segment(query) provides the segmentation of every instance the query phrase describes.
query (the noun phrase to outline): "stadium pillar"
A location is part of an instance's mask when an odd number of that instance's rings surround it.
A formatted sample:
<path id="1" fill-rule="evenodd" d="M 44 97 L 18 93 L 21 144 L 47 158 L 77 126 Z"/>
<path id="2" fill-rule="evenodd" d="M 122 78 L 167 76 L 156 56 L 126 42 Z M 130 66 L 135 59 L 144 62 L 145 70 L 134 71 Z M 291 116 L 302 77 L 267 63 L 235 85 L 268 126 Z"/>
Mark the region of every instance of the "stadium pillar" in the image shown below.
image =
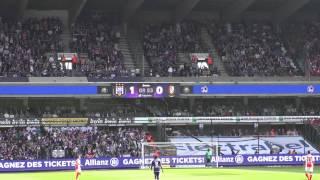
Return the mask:
<path id="1" fill-rule="evenodd" d="M 260 154 L 260 133 L 259 126 L 259 122 L 255 124 L 255 126 L 257 133 L 257 142 L 258 140 L 257 144 L 258 144 L 257 154 Z"/>
<path id="2" fill-rule="evenodd" d="M 239 18 L 242 13 L 253 3 L 256 1 L 254 0 L 238 0 L 236 1 L 228 7 L 226 9 L 223 13 L 222 16 L 223 19 L 227 21 L 231 21 Z"/>
<path id="3" fill-rule="evenodd" d="M 311 0 L 290 0 L 274 12 L 273 18 L 275 23 L 278 24 L 284 21 L 285 20 L 300 9 L 301 8 Z"/>
<path id="4" fill-rule="evenodd" d="M 29 99 L 28 98 L 24 98 L 23 101 L 23 105 L 24 107 L 28 107 L 29 105 Z"/>
<path id="5" fill-rule="evenodd" d="M 166 134 L 165 130 L 166 132 L 166 127 L 165 123 L 163 123 L 160 121 L 158 121 L 157 124 L 157 136 L 156 134 L 157 141 L 161 141 L 160 142 L 165 140 L 166 138 Z"/>
<path id="6" fill-rule="evenodd" d="M 127 4 L 124 9 L 123 14 L 123 21 L 126 22 L 135 14 L 142 4 L 143 4 L 144 0 L 129 0 Z"/>
<path id="7" fill-rule="evenodd" d="M 191 112 L 194 105 L 195 102 L 195 98 L 194 97 L 190 97 L 189 102 L 189 109 Z"/>
<path id="8" fill-rule="evenodd" d="M 299 108 L 301 104 L 301 98 L 297 97 L 295 100 L 296 106 L 297 107 Z"/>
<path id="9" fill-rule="evenodd" d="M 75 1 L 72 6 L 69 10 L 69 24 L 71 24 L 76 21 L 77 17 L 79 16 L 87 1 L 88 0 L 75 0 Z"/>
<path id="10" fill-rule="evenodd" d="M 123 22 L 122 26 L 123 24 L 123 29 L 124 35 L 127 35 L 128 30 L 128 26 L 127 22 Z"/>
<path id="11" fill-rule="evenodd" d="M 18 18 L 24 17 L 22 16 L 24 15 L 28 5 L 29 1 L 30 0 L 19 0 L 18 11 L 18 15 L 19 17 Z"/>
<path id="12" fill-rule="evenodd" d="M 247 106 L 248 104 L 248 97 L 244 97 L 243 100 L 244 105 Z"/>
<path id="13" fill-rule="evenodd" d="M 178 4 L 175 10 L 175 14 L 174 12 L 175 18 L 174 16 L 175 22 L 179 22 L 183 20 L 192 10 L 198 3 L 201 0 L 182 0 L 181 3 Z"/>
<path id="14" fill-rule="evenodd" d="M 85 108 L 85 99 L 82 98 L 78 101 L 80 101 L 79 104 L 79 106 L 80 110 L 84 110 Z"/>

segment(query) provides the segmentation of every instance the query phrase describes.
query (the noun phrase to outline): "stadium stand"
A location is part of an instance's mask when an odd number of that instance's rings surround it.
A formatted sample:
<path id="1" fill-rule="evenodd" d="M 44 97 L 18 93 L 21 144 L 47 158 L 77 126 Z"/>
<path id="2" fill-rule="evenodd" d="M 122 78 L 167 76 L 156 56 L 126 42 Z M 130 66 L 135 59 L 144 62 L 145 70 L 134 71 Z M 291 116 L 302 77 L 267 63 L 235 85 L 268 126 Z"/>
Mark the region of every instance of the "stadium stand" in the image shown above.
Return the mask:
<path id="1" fill-rule="evenodd" d="M 212 36 L 217 49 L 225 65 L 226 69 L 231 76 L 293 76 L 301 74 L 298 66 L 296 65 L 295 60 L 288 51 L 285 42 L 279 33 L 277 33 L 273 26 L 268 23 L 224 23 L 220 24 L 212 23 L 208 25 L 209 32 Z"/>
<path id="2" fill-rule="evenodd" d="M 1 60 L 0 75 L 6 77 L 17 77 L 15 78 L 31 76 L 59 76 L 60 72 L 59 63 L 55 60 L 45 56 L 45 53 L 62 51 L 63 48 L 59 37 L 63 29 L 61 22 L 58 18 L 51 17 L 41 19 L 31 18 L 21 21 L 17 21 L 4 18 L 0 18 L 0 56 Z"/>
<path id="3" fill-rule="evenodd" d="M 124 103 L 118 102 L 120 103 L 110 103 L 109 105 L 96 103 L 89 103 L 86 109 L 80 109 L 77 107 L 78 105 L 65 103 L 65 105 L 55 104 L 57 105 L 51 104 L 46 104 L 27 107 L 20 106 L 15 104 L 9 105 L 4 105 L 0 106 L 1 111 L 0 112 L 0 118 L 34 118 L 39 117 L 48 118 L 67 117 L 65 118 L 90 117 L 102 118 L 109 117 L 125 117 L 146 116 L 150 116 L 152 115 L 148 109 L 144 109 L 144 107 L 137 106 L 131 103 Z"/>
<path id="4" fill-rule="evenodd" d="M 44 0 L 21 0 L 18 9 L 26 12 L 20 12 L 14 17 L 7 15 L 0 18 L 0 160 L 40 160 L 74 158 L 80 153 L 86 158 L 108 158 L 108 167 L 116 168 L 127 165 L 137 168 L 142 157 L 144 145 L 151 147 L 150 157 L 156 152 L 156 143 L 184 142 L 184 146 L 174 145 L 175 158 L 184 155 L 203 155 L 203 149 L 211 146 L 196 147 L 202 152 L 198 154 L 183 154 L 183 147 L 188 150 L 197 146 L 191 143 L 218 143 L 229 148 L 225 155 L 235 155 L 232 146 L 242 149 L 240 154 L 247 155 L 256 154 L 257 146 L 261 142 L 263 154 L 291 153 L 291 147 L 299 147 L 296 153 L 305 154 L 308 149 L 319 154 L 320 120 L 320 104 L 319 93 L 320 59 L 319 22 L 282 22 L 279 13 L 265 10 L 269 0 L 251 2 L 251 7 L 243 1 L 229 6 L 234 0 L 202 0 L 188 1 L 172 0 L 138 1 L 114 0 L 106 1 L 90 0 L 76 1 L 52 0 L 48 3 Z M 246 165 L 243 158 L 234 156 L 235 166 Z M 125 164 L 120 158 L 135 157 L 134 162 Z M 147 72 L 138 68 L 144 68 L 144 58 L 148 64 Z M 284 147 L 281 151 L 274 151 L 273 146 Z M 0 15 L 6 6 L 0 2 Z M 96 169 L 88 163 L 83 167 Z M 128 59 L 133 67 L 127 68 Z M 265 9 L 260 15 L 259 7 Z M 298 15 L 309 10 L 303 9 Z M 8 170 L 0 167 L 0 172 Z M 319 16 L 318 9 L 313 13 Z M 66 65 L 67 58 L 71 67 Z M 17 84 L 10 81 L 22 81 Z M 65 168 L 57 166 L 58 170 Z"/>
<path id="5" fill-rule="evenodd" d="M 284 33 L 288 36 L 287 37 L 295 56 L 303 58 L 305 61 L 305 68 L 310 74 L 306 73 L 306 75 L 319 76 L 320 74 L 319 62 L 320 58 L 319 53 L 319 41 L 318 34 L 320 30 L 320 26 L 318 21 L 311 21 L 313 22 L 308 22 L 301 24 L 295 24 L 293 23 L 284 25 L 285 29 Z"/>
<path id="6" fill-rule="evenodd" d="M 308 23 L 292 24 L 275 28 L 271 23 L 258 22 L 232 23 L 218 23 L 214 21 L 205 24 L 192 20 L 174 24 L 166 23 L 148 24 L 144 26 L 142 38 L 144 54 L 153 70 L 145 75 L 158 77 L 169 76 L 189 77 L 194 76 L 219 76 L 220 72 L 213 61 L 212 69 L 201 69 L 185 55 L 192 53 L 209 53 L 201 38 L 201 28 L 206 27 L 213 40 L 214 45 L 224 65 L 230 76 L 298 76 L 302 75 L 301 67 L 315 77 L 319 75 L 318 58 L 318 41 L 317 34 L 319 27 L 317 21 Z M 125 60 L 119 46 L 119 42 L 123 32 L 120 22 L 112 15 L 101 13 L 83 12 L 71 27 L 71 51 L 78 53 L 76 57 L 72 71 L 65 69 L 56 53 L 64 52 L 65 48 L 61 40 L 61 35 L 64 31 L 64 26 L 58 17 L 36 18 L 28 18 L 20 20 L 13 20 L 6 18 L 0 18 L 1 42 L 0 47 L 1 61 L 0 76 L 8 78 L 20 78 L 34 76 L 46 77 L 75 76 L 85 76 L 91 78 L 98 78 L 133 77 L 137 75 L 124 67 Z M 303 62 L 297 62 L 301 57 Z M 17 65 L 12 66 L 13 62 Z M 294 26 L 299 28 L 290 28 Z"/>
<path id="7" fill-rule="evenodd" d="M 216 49 L 230 76 L 302 76 L 301 66 L 296 62 L 299 57 L 304 58 L 311 75 L 317 76 L 319 70 L 317 61 L 318 57 L 317 51 L 318 43 L 317 33 L 319 28 L 317 22 L 300 24 L 298 30 L 288 31 L 295 28 L 285 28 L 298 25 L 283 26 L 283 29 L 277 30 L 269 23 L 255 22 L 237 23 L 218 23 L 212 22 L 205 24 L 195 21 L 185 21 L 175 24 L 166 23 L 150 24 L 144 26 L 142 39 L 144 54 L 152 69 L 145 75 L 158 77 L 169 76 L 181 76 L 185 77 L 198 76 L 219 76 L 220 73 L 213 60 L 211 69 L 204 69 L 198 68 L 191 58 L 184 56 L 189 53 L 209 53 L 201 39 L 201 29 L 205 26 L 211 35 Z M 71 40 L 70 45 L 71 51 L 78 53 L 73 63 L 72 71 L 65 68 L 59 60 L 56 53 L 63 52 L 65 48 L 61 40 L 61 35 L 63 31 L 63 25 L 61 20 L 55 17 L 41 18 L 28 18 L 20 21 L 1 18 L 1 42 L 0 46 L 1 60 L 0 74 L 4 77 L 20 77 L 39 76 L 44 77 L 49 76 L 53 77 L 68 76 L 85 76 L 91 78 L 108 78 L 137 76 L 124 67 L 125 59 L 119 47 L 119 42 L 123 32 L 118 20 L 106 14 L 100 13 L 84 12 L 71 27 Z M 18 64 L 13 67 L 12 62 Z M 183 57 L 178 57 L 184 53 Z M 302 47 L 303 51 L 299 51 Z"/>
<path id="8" fill-rule="evenodd" d="M 136 117 L 188 117 L 192 116 L 197 117 L 210 117 L 243 116 L 300 116 L 308 115 L 313 116 L 320 115 L 319 102 L 318 100 L 311 101 L 307 98 L 302 100 L 298 106 L 294 101 L 294 99 L 277 98 L 275 99 L 252 99 L 246 106 L 241 99 L 216 99 L 213 101 L 212 99 L 196 100 L 194 104 L 190 106 L 188 101 L 167 100 L 167 101 L 146 100 L 141 104 L 137 104 L 133 101 L 124 102 L 115 100 L 103 102 L 99 101 L 88 101 L 81 110 L 79 107 L 79 103 L 70 103 L 62 101 L 54 103 L 33 103 L 27 107 L 21 105 L 17 102 L 12 104 L 3 103 L 0 107 L 0 118 L 26 118 L 35 117 L 52 118 L 63 117 L 67 118 L 84 117 L 106 118 L 117 117 L 127 118 Z"/>
<path id="9" fill-rule="evenodd" d="M 258 133 L 257 129 L 253 126 L 245 125 L 236 126 L 232 125 L 217 125 L 219 126 L 213 128 L 213 130 L 208 127 L 201 129 L 200 129 L 196 127 L 180 127 L 170 126 L 170 130 L 167 135 L 170 137 L 199 137 L 204 136 L 209 137 L 212 135 L 216 136 L 235 137 L 244 137 L 248 136 L 257 135 Z M 265 125 L 259 128 L 259 135 L 264 136 L 296 136 L 301 135 L 301 127 L 293 125 Z"/>
<path id="10" fill-rule="evenodd" d="M 219 73 L 216 68 L 206 69 L 201 69 L 197 67 L 195 63 L 191 63 L 191 59 L 189 59 L 189 62 L 179 62 L 178 53 L 195 53 L 200 52 L 201 54 L 204 50 L 201 43 L 200 35 L 200 29 L 201 25 L 199 23 L 192 21 L 188 21 L 175 24 L 150 24 L 145 26 L 144 30 L 143 45 L 145 56 L 147 59 L 153 70 L 152 75 L 155 76 L 210 76 L 214 74 L 218 75 Z"/>
<path id="11" fill-rule="evenodd" d="M 16 128 L 0 129 L 0 136 L 1 143 L 0 148 L 0 160 L 31 160 L 40 159 L 63 158 L 63 157 L 72 158 L 79 154 L 83 154 L 86 158 L 101 157 L 111 157 L 128 156 L 137 157 L 141 151 L 141 147 L 139 143 L 147 137 L 149 133 L 147 133 L 138 128 L 119 128 L 111 129 L 105 128 L 99 129 L 95 127 L 68 127 L 56 128 L 48 127 L 41 129 L 39 128 L 30 127 L 26 128 Z M 63 150 L 62 156 L 56 156 L 53 152 L 59 151 L 57 150 Z"/>
<path id="12" fill-rule="evenodd" d="M 80 16 L 76 22 L 72 26 L 72 33 L 71 50 L 78 53 L 86 53 L 88 57 L 83 59 L 79 64 L 78 62 L 79 67 L 75 69 L 83 72 L 86 76 L 91 77 L 97 77 L 101 78 L 105 77 L 109 77 L 113 78 L 119 76 L 129 76 L 128 71 L 125 69 L 123 55 L 119 48 L 119 42 L 121 35 L 121 31 L 116 21 L 111 18 L 107 15 L 102 13 L 92 12 L 88 12 Z"/>
<path id="13" fill-rule="evenodd" d="M 45 159 L 68 158 L 72 158 L 81 153 L 86 158 L 102 157 L 137 157 L 141 156 L 141 142 L 153 142 L 154 138 L 151 133 L 135 127 L 131 128 L 127 127 L 114 128 L 102 127 L 47 127 L 41 128 L 31 127 L 25 128 L 0 128 L 0 138 L 1 142 L 0 149 L 0 160 L 25 160 Z M 212 129 L 207 128 L 202 131 L 195 127 L 171 127 L 167 135 L 174 142 L 184 141 L 188 138 L 190 143 L 201 139 L 210 138 L 210 135 L 220 136 L 222 142 L 224 137 L 249 137 L 258 133 L 252 126 L 241 126 L 236 127 L 232 125 L 220 125 L 215 128 L 212 135 Z M 276 125 L 272 126 L 268 125 L 260 128 L 259 132 L 259 136 L 273 138 L 273 137 L 286 139 L 300 135 L 299 129 L 302 127 L 292 125 L 290 126 Z"/>

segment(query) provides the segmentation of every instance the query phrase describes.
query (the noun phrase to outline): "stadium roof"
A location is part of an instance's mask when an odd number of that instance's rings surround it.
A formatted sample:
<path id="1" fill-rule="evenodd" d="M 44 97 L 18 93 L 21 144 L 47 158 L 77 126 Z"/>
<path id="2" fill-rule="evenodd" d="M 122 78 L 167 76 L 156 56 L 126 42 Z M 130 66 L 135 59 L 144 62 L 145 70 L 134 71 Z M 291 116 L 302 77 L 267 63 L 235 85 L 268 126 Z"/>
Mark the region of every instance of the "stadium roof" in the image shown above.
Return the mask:
<path id="1" fill-rule="evenodd" d="M 320 0 L 1 0 L 0 5 L 0 12 L 3 13 L 8 14 L 19 11 L 18 16 L 22 12 L 29 9 L 36 10 L 66 10 L 75 12 L 79 15 L 81 11 L 91 9 L 100 10 L 108 12 L 115 12 L 126 19 L 130 18 L 139 11 L 164 11 L 172 13 L 172 18 L 178 21 L 186 17 L 191 11 L 202 12 L 211 12 L 220 14 L 224 19 L 229 20 L 240 17 L 245 12 L 256 12 L 269 13 L 272 19 L 276 19 L 282 21 L 297 13 L 314 13 L 319 14 L 318 11 L 320 7 Z"/>

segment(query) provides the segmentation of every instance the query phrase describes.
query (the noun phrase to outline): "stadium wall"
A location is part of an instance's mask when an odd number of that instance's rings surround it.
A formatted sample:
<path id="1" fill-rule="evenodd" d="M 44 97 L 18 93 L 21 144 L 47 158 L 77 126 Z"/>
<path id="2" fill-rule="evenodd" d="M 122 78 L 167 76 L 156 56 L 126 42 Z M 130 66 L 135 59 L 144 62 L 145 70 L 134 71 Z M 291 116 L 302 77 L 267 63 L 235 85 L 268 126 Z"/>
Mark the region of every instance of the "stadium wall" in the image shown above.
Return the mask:
<path id="1" fill-rule="evenodd" d="M 141 23 L 146 23 L 165 22 L 170 22 L 174 19 L 172 19 L 173 15 L 172 11 L 139 11 L 135 17 L 136 17 L 135 21 Z M 219 12 L 204 12 L 194 11 L 196 12 L 192 12 L 185 18 L 187 19 L 201 21 L 210 19 L 214 19 L 219 20 L 220 16 Z"/>
<path id="2" fill-rule="evenodd" d="M 218 166 L 293 166 L 304 165 L 305 155 L 228 155 L 230 156 L 212 157 L 212 166 L 218 161 Z M 6 161 L 0 160 L 0 172 L 12 172 L 45 171 L 70 170 L 73 170 L 75 165 L 75 160 L 71 159 L 58 159 L 54 160 L 36 160 Z M 142 160 L 147 167 L 151 164 L 153 158 L 149 157 L 144 159 L 139 158 L 123 157 L 118 158 L 103 158 L 81 159 L 82 169 L 86 170 L 95 169 L 134 169 L 141 168 Z M 193 168 L 196 167 L 205 167 L 205 156 L 169 156 L 167 157 L 162 157 L 160 158 L 163 165 L 174 168 L 175 167 Z M 320 154 L 315 154 L 314 159 L 316 164 L 320 164 Z"/>
<path id="3" fill-rule="evenodd" d="M 243 19 L 245 19 L 247 21 L 270 21 L 272 16 L 272 13 L 266 12 L 250 11 L 249 12 L 245 12 L 243 15 Z"/>
<path id="4" fill-rule="evenodd" d="M 206 12 L 194 11 L 190 13 L 186 18 L 187 19 L 199 21 L 218 20 L 219 20 L 221 16 L 220 16 L 219 12 Z"/>
<path id="5" fill-rule="evenodd" d="M 289 21 L 297 22 L 302 23 L 308 21 L 317 21 L 319 18 L 319 14 L 314 12 L 297 12 L 299 13 L 295 13 L 292 17 L 290 17 Z"/>
<path id="6" fill-rule="evenodd" d="M 150 11 L 147 10 L 143 11 L 138 11 L 136 16 L 135 17 L 135 22 L 144 23 L 165 22 L 171 22 L 172 20 L 173 15 L 172 11 L 168 11 L 158 10 Z M 272 12 L 252 11 L 247 11 L 242 14 L 242 18 L 237 20 L 256 21 L 272 21 L 272 17 L 273 13 Z M 201 21 L 206 21 L 212 19 L 216 20 L 220 20 L 222 15 L 218 12 L 210 12 L 192 11 L 185 19 Z M 294 15 L 294 16 L 289 19 L 292 19 L 298 22 L 302 22 L 307 20 L 310 21 L 315 20 L 318 18 L 318 14 L 313 12 L 300 12 L 295 14 Z"/>
<path id="7" fill-rule="evenodd" d="M 24 18 L 28 18 L 35 17 L 39 18 L 52 17 L 56 17 L 60 18 L 64 25 L 68 25 L 69 23 L 69 14 L 68 10 L 27 10 L 24 15 Z"/>
<path id="8" fill-rule="evenodd" d="M 144 23 L 148 23 L 163 22 L 167 22 L 171 20 L 172 16 L 172 12 L 170 11 L 139 11 L 135 17 L 135 22 Z"/>

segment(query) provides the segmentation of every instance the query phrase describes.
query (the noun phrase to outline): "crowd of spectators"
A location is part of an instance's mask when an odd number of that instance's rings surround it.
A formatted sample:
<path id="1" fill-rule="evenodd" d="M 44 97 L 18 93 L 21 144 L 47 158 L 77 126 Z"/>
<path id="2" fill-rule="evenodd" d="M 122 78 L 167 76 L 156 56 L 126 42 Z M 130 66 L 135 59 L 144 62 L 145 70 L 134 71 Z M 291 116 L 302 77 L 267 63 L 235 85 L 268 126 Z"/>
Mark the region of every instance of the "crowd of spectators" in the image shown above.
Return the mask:
<path id="1" fill-rule="evenodd" d="M 232 76 L 289 76 L 300 75 L 300 71 L 295 62 L 295 60 L 290 53 L 282 37 L 273 27 L 273 26 L 267 23 L 238 23 L 230 24 L 232 23 L 220 24 L 212 23 L 208 25 L 208 32 L 213 36 L 214 43 L 221 58 L 225 65 L 227 72 Z"/>
<path id="2" fill-rule="evenodd" d="M 123 61 L 123 55 L 119 49 L 120 29 L 109 21 L 107 19 L 105 15 L 96 14 L 86 15 L 80 17 L 76 23 L 72 27 L 72 40 L 70 44 L 71 48 L 74 52 L 87 54 L 88 57 L 76 56 L 72 57 L 72 68 L 65 68 L 64 56 L 58 57 L 57 53 L 65 51 L 64 46 L 61 39 L 61 35 L 63 31 L 63 25 L 61 19 L 54 17 L 49 17 L 40 19 L 34 18 L 24 19 L 20 21 L 12 20 L 0 17 L 0 76 L 8 77 L 51 76 L 57 77 L 62 76 L 77 76 L 100 77 L 105 77 L 112 78 L 118 76 L 129 76 L 129 72 L 124 68 Z"/>
<path id="3" fill-rule="evenodd" d="M 320 104 L 318 100 L 303 100 L 298 106 L 293 99 L 265 99 L 261 100 L 257 99 L 250 100 L 247 105 L 240 99 L 218 99 L 214 100 L 205 100 L 197 101 L 191 106 L 188 101 L 178 101 L 174 100 L 170 101 L 146 101 L 145 103 L 138 105 L 134 103 L 121 103 L 113 102 L 108 105 L 94 104 L 94 103 L 86 106 L 80 109 L 78 105 L 59 105 L 55 106 L 43 105 L 33 105 L 29 107 L 10 105 L 12 106 L 0 107 L 0 118 L 38 118 L 77 117 L 104 118 L 117 118 L 148 117 L 196 117 L 243 116 L 298 116 L 302 115 L 309 116 L 315 116 L 320 115 Z"/>
<path id="4" fill-rule="evenodd" d="M 152 144 L 154 140 L 152 135 L 141 128 L 125 127 L 116 127 L 114 128 L 106 127 L 34 127 L 28 127 L 24 128 L 0 128 L 0 160 L 29 160 L 44 159 L 67 158 L 74 158 L 80 154 L 84 157 L 88 158 L 111 157 L 141 157 L 141 142 L 148 142 Z M 214 127 L 197 127 L 193 126 L 175 127 L 168 127 L 167 136 L 171 137 L 178 136 L 187 136 L 191 137 L 204 136 L 231 136 L 235 137 L 250 136 L 260 136 L 264 137 L 283 136 L 297 136 L 301 134 L 298 126 L 292 125 L 291 126 L 285 125 L 272 126 L 268 125 L 260 127 L 258 131 L 254 126 L 242 125 L 218 125 Z M 59 156 L 56 152 L 60 152 Z"/>
<path id="5" fill-rule="evenodd" d="M 44 54 L 50 52 L 54 53 L 63 50 L 63 46 L 60 37 L 63 29 L 62 22 L 58 18 L 52 17 L 39 19 L 35 18 L 30 18 L 19 21 L 4 18 L 0 17 L 0 76 L 9 77 L 41 76 L 51 71 L 57 62 L 48 62 L 48 58 Z M 54 69 L 58 71 L 60 69 L 56 68 Z"/>
<path id="6" fill-rule="evenodd" d="M 200 32 L 200 27 L 199 23 L 189 21 L 173 24 L 168 24 L 164 23 L 155 25 L 155 24 L 146 25 L 144 29 L 143 38 L 143 47 L 145 56 L 152 69 L 151 76 L 209 76 L 214 74 L 218 75 L 219 73 L 216 67 L 213 66 L 211 69 L 204 69 L 198 68 L 196 63 L 192 63 L 192 61 L 190 58 L 190 63 L 180 62 L 178 58 L 178 53 L 202 53 L 203 49 L 201 45 Z"/>
<path id="7" fill-rule="evenodd" d="M 0 17 L 0 76 L 7 77 L 52 76 L 84 76 L 96 78 L 109 78 L 134 76 L 132 72 L 124 67 L 124 57 L 119 46 L 121 32 L 120 21 L 116 20 L 115 16 L 97 12 L 83 12 L 71 27 L 71 36 L 70 49 L 79 54 L 72 61 L 72 74 L 60 61 L 55 53 L 66 50 L 61 39 L 61 35 L 63 31 L 63 22 L 57 17 L 35 18 L 29 18 L 18 20 Z M 213 43 L 229 75 L 234 76 L 290 76 L 301 75 L 301 71 L 296 62 L 301 57 L 306 60 L 306 70 L 310 71 L 311 75 L 320 76 L 320 41 L 317 35 L 320 30 L 320 25 L 318 21 L 308 23 L 294 24 L 287 26 L 274 28 L 271 24 L 262 22 L 258 23 L 206 23 L 208 31 L 212 36 Z M 202 43 L 201 32 L 203 24 L 193 21 L 184 21 L 176 24 L 163 23 L 159 24 L 149 24 L 144 27 L 142 36 L 144 54 L 151 67 L 151 71 L 145 74 L 151 76 L 218 76 L 220 73 L 212 57 L 208 58 L 209 68 L 199 68 L 198 64 L 190 59 L 190 62 L 180 62 L 179 53 L 184 53 L 184 58 L 187 58 L 189 53 L 209 53 Z"/>
<path id="8" fill-rule="evenodd" d="M 26 128 L 6 128 L 0 129 L 0 160 L 21 160 L 48 159 L 53 158 L 53 151 L 63 151 L 63 157 L 68 158 L 75 158 L 78 154 L 82 154 L 83 156 L 88 158 L 99 157 L 136 157 L 140 156 L 141 150 L 141 142 L 146 141 L 150 134 L 145 132 L 139 128 L 117 128 L 111 129 L 107 128 L 87 127 L 68 127 L 54 128 L 50 127 L 38 128 L 28 127 Z"/>
<path id="9" fill-rule="evenodd" d="M 221 101 L 218 100 L 214 102 L 206 101 L 198 102 L 195 106 L 195 115 L 202 116 L 200 115 L 211 116 L 270 116 L 293 115 L 303 115 L 303 112 L 307 114 L 312 112 L 312 110 L 304 109 L 304 111 L 300 111 L 305 106 L 296 107 L 295 103 L 289 100 L 278 99 L 276 100 L 252 100 L 246 105 L 240 100 L 232 99 Z"/>
<path id="10" fill-rule="evenodd" d="M 306 70 L 309 71 L 310 75 L 315 76 L 319 76 L 320 74 L 320 41 L 318 35 L 320 31 L 320 22 L 318 21 L 312 21 L 314 22 L 309 22 L 298 24 L 287 24 L 284 26 L 285 30 L 284 33 L 289 34 L 288 40 L 293 50 L 297 55 L 295 56 L 299 56 L 304 59 L 305 59 Z"/>
<path id="11" fill-rule="evenodd" d="M 299 136 L 301 133 L 299 127 L 294 125 L 286 125 L 288 126 L 282 125 L 276 126 L 264 125 L 260 125 L 259 129 L 251 125 L 215 125 L 213 126 L 209 125 L 204 127 L 191 126 L 177 127 L 175 126 L 169 127 L 168 136 L 171 137 L 182 137 L 186 136 L 193 137 L 214 136 L 235 137 L 256 136 L 258 135 L 264 137 L 287 136 Z"/>
<path id="12" fill-rule="evenodd" d="M 64 52 L 66 48 L 61 39 L 64 28 L 62 21 L 58 17 L 34 18 L 29 18 L 18 20 L 0 17 L 0 77 L 58 76 L 85 76 L 95 78 L 110 78 L 135 76 L 135 70 L 127 70 L 124 65 L 125 60 L 119 46 L 122 33 L 119 20 L 115 19 L 113 15 L 97 12 L 83 12 L 71 27 L 71 36 L 70 49 L 79 54 L 72 59 L 73 68 L 67 69 L 57 56 L 57 52 Z M 314 76 L 320 76 L 320 41 L 318 37 L 320 30 L 320 25 L 319 21 L 279 26 L 275 27 L 271 24 L 262 22 L 228 23 L 219 23 L 213 22 L 205 24 L 212 37 L 214 45 L 229 75 L 234 76 L 291 76 L 302 75 L 300 67 L 297 62 L 301 59 L 305 59 L 305 70 Z M 144 25 L 142 38 L 144 54 L 151 67 L 150 72 L 144 73 L 148 76 L 216 76 L 221 75 L 215 64 L 215 60 L 208 56 L 208 68 L 200 68 L 192 57 L 189 62 L 179 62 L 180 59 L 188 58 L 189 53 L 209 53 L 202 43 L 201 30 L 205 25 L 194 21 L 184 21 L 176 24 L 165 23 Z"/>
<path id="13" fill-rule="evenodd" d="M 311 23 L 305 28 L 307 31 L 307 36 L 305 39 L 306 42 L 305 47 L 307 51 L 306 57 L 307 62 L 310 64 L 309 67 L 310 74 L 314 76 L 320 76 L 320 41 L 318 37 L 318 35 L 320 31 L 320 23 L 318 22 L 313 22 L 315 23 Z"/>
<path id="14" fill-rule="evenodd" d="M 119 42 L 121 37 L 121 33 L 120 28 L 117 21 L 110 18 L 107 14 L 95 12 L 96 13 L 91 13 L 87 12 L 80 16 L 75 23 L 71 26 L 72 34 L 72 40 L 70 44 L 71 50 L 78 53 L 88 53 L 88 59 L 86 59 L 81 63 L 80 70 L 85 73 L 89 77 L 109 77 L 111 78 L 121 76 L 128 76 L 129 72 L 125 69 L 124 64 L 124 58 L 122 53 L 119 47 Z"/>
<path id="15" fill-rule="evenodd" d="M 304 100 L 298 105 L 295 100 L 291 99 L 253 99 L 248 102 L 248 104 L 245 104 L 242 99 L 208 99 L 198 100 L 192 105 L 187 101 L 180 102 L 178 101 L 171 101 L 160 104 L 158 103 L 149 104 L 148 108 L 152 113 L 150 114 L 154 116 L 167 117 L 165 116 L 174 117 L 185 117 L 204 116 L 208 117 L 211 116 L 215 117 L 220 116 L 285 116 L 314 115 L 320 115 L 319 101 L 315 99 L 311 101 L 307 99 Z"/>
<path id="16" fill-rule="evenodd" d="M 0 107 L 0 118 L 56 118 L 60 117 L 71 118 L 87 117 L 94 118 L 117 118 L 147 116 L 151 116 L 151 114 L 148 110 L 128 104 L 115 104 L 98 108 L 82 109 L 76 108 L 76 106 L 57 106 L 53 107 L 49 106 L 23 107 L 19 106 L 9 107 Z"/>

